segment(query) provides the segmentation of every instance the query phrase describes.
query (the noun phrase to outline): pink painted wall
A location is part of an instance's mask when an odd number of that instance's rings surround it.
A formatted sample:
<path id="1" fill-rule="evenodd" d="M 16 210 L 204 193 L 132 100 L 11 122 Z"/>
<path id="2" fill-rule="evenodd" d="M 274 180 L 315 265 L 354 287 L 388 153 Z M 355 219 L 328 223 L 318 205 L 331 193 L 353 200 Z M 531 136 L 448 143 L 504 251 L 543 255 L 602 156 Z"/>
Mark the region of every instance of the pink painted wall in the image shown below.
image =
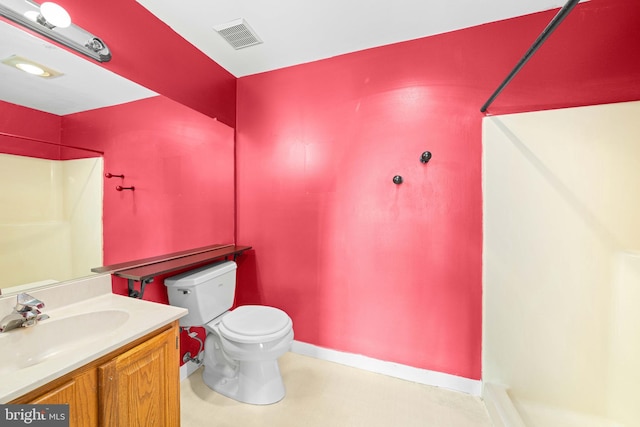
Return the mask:
<path id="1" fill-rule="evenodd" d="M 124 180 L 117 178 L 105 179 L 104 196 L 104 261 L 106 265 L 174 252 L 217 243 L 231 243 L 234 239 L 234 130 L 226 125 L 164 97 L 155 97 L 137 102 L 64 116 L 62 123 L 62 138 L 67 143 L 103 151 L 105 172 L 125 175 Z M 161 277 L 145 290 L 145 299 L 167 302 L 166 292 Z M 126 281 L 114 280 L 114 292 L 125 294 Z M 115 191 L 116 185 L 135 186 L 135 191 Z"/>
<path id="2" fill-rule="evenodd" d="M 14 104 L 0 101 L 0 153 L 28 156 L 47 159 L 56 160 L 60 158 L 61 126 L 61 117 L 59 116 L 35 110 Z"/>
<path id="3" fill-rule="evenodd" d="M 292 316 L 297 340 L 325 347 L 475 379 L 481 378 L 482 243 L 481 120 L 479 109 L 554 15 L 552 11 L 384 47 L 239 79 L 237 137 L 237 242 L 252 245 L 256 249 L 240 262 L 238 302 L 279 306 Z M 493 114 L 640 99 L 640 61 L 637 54 L 639 2 L 632 0 L 592 1 L 579 6 L 490 109 Z M 434 154 L 427 166 L 417 160 L 424 149 Z M 398 186 L 391 182 L 394 175 L 402 175 L 406 182 Z"/>
<path id="4" fill-rule="evenodd" d="M 0 153 L 25 156 L 53 160 L 67 160 L 101 156 L 103 153 L 64 145 L 61 139 L 61 129 L 62 117 L 56 115 L 9 103 L 0 100 Z"/>
<path id="5" fill-rule="evenodd" d="M 430 67 L 430 61 L 448 50 L 450 46 L 431 39 L 419 43 L 396 45 L 240 79 L 238 90 L 237 178 L 238 242 L 252 245 L 256 252 L 239 267 L 240 302 L 279 306 L 292 316 L 297 341 L 472 378 L 480 377 L 481 299 L 481 147 L 477 89 L 462 84 L 449 56 L 439 59 L 439 67 Z M 431 162 L 424 166 L 418 159 L 425 149 L 434 153 Z M 394 175 L 403 175 L 405 182 L 398 186 L 391 182 Z"/>

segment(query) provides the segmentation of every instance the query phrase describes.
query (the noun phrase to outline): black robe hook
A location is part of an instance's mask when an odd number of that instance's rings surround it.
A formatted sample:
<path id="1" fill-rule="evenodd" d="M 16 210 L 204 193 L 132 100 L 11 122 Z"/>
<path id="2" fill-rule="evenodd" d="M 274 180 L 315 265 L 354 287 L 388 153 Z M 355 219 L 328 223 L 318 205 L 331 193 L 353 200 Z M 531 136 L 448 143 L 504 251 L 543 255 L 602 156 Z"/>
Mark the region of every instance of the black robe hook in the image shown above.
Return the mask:
<path id="1" fill-rule="evenodd" d="M 110 178 L 115 177 L 124 179 L 124 175 L 122 174 L 117 174 L 105 173 L 105 177 L 108 178 Z"/>

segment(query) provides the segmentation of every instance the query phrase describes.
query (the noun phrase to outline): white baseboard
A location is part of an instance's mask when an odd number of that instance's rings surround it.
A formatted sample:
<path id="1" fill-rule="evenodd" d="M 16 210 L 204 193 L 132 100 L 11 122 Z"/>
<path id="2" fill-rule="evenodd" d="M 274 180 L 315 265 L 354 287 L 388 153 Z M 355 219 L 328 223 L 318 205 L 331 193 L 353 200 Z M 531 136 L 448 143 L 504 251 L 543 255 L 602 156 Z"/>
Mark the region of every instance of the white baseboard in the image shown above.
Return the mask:
<path id="1" fill-rule="evenodd" d="M 469 394 L 475 396 L 480 396 L 482 391 L 482 381 L 474 380 L 449 374 L 413 367 L 392 362 L 384 361 L 360 355 L 333 350 L 294 340 L 292 344 L 291 352 L 337 363 L 356 368 L 422 384 L 444 388 Z"/>
<path id="2" fill-rule="evenodd" d="M 291 352 L 356 368 L 422 384 L 444 388 L 469 394 L 475 396 L 481 396 L 482 390 L 482 383 L 478 380 L 474 380 L 449 374 L 417 368 L 392 362 L 384 361 L 360 355 L 333 350 L 294 340 L 291 347 Z M 182 381 L 196 371 L 201 365 L 191 361 L 180 366 L 180 380 Z M 199 353 L 199 359 L 202 360 L 203 353 Z"/>

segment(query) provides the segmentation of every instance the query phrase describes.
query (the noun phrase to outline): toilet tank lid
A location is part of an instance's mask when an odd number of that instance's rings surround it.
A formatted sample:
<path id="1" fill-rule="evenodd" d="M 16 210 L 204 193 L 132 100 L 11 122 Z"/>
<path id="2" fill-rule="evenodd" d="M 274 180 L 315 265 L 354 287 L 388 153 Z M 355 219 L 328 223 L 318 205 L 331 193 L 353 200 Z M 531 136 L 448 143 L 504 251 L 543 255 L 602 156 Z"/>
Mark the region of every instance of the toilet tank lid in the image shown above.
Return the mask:
<path id="1" fill-rule="evenodd" d="M 216 263 L 207 265 L 194 270 L 190 270 L 175 276 L 172 276 L 165 279 L 164 284 L 168 287 L 174 287 L 178 286 L 183 287 L 192 287 L 237 269 L 237 264 L 233 261 L 222 261 Z"/>

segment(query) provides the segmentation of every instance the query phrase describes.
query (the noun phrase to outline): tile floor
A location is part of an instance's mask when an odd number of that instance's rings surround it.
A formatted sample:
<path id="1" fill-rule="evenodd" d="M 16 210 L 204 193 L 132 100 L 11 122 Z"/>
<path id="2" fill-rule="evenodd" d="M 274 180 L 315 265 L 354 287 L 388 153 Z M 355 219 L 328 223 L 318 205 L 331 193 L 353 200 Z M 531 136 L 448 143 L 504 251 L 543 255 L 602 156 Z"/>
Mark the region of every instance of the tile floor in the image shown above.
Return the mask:
<path id="1" fill-rule="evenodd" d="M 414 383 L 334 363 L 292 353 L 287 353 L 279 361 L 287 392 L 285 398 L 277 404 L 264 406 L 242 404 L 213 392 L 202 381 L 200 369 L 181 383 L 181 417 L 182 427 L 200 427 L 204 426 L 227 427 L 361 427 L 492 427 L 481 399 L 461 393 Z"/>

